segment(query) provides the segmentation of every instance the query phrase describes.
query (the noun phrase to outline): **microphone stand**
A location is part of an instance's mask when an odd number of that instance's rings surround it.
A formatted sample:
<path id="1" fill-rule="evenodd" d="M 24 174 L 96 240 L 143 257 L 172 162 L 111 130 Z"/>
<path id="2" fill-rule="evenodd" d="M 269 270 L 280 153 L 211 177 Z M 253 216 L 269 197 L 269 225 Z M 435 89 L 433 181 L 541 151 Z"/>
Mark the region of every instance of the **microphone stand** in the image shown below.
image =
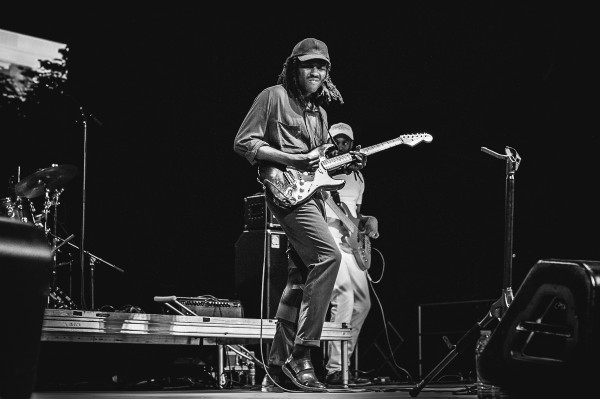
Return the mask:
<path id="1" fill-rule="evenodd" d="M 498 158 L 506 161 L 505 204 L 505 229 L 504 252 L 504 270 L 502 296 L 492 304 L 490 309 L 483 319 L 477 322 L 457 341 L 456 345 L 451 345 L 451 351 L 420 381 L 409 392 L 411 397 L 416 397 L 428 383 L 434 378 L 455 358 L 462 353 L 474 343 L 479 335 L 481 330 L 486 327 L 489 323 L 495 319 L 501 319 L 512 302 L 513 298 L 513 294 L 511 286 L 512 282 L 513 236 L 514 204 L 515 173 L 519 166 L 521 158 L 513 148 L 507 146 L 505 149 L 505 155 L 500 154 L 490 150 L 485 147 L 481 147 L 481 151 Z"/>
<path id="2" fill-rule="evenodd" d="M 91 301 L 91 310 L 95 310 L 95 302 L 94 279 L 94 274 L 95 264 L 98 260 L 118 271 L 124 274 L 124 270 L 91 253 L 87 251 L 81 251 L 79 247 L 69 242 L 68 241 L 74 236 L 72 235 L 66 239 L 63 239 L 52 234 L 51 234 L 54 238 L 62 241 L 60 245 L 57 248 L 65 244 L 67 244 L 73 247 L 85 255 L 86 253 L 90 258 L 90 279 Z"/>
<path id="3" fill-rule="evenodd" d="M 78 106 L 82 117 L 83 133 L 83 161 L 82 184 L 82 214 L 81 219 L 80 242 L 80 263 L 81 273 L 80 284 L 82 308 L 85 310 L 85 299 L 84 292 L 85 280 L 84 261 L 85 253 L 84 249 L 85 237 L 85 221 L 86 199 L 87 162 L 87 116 L 81 105 Z M 93 298 L 92 300 L 92 310 L 93 308 Z"/>
<path id="4" fill-rule="evenodd" d="M 86 308 L 85 301 L 85 270 L 84 266 L 85 256 L 85 233 L 86 211 L 86 194 L 87 172 L 87 143 L 88 135 L 87 130 L 88 118 L 91 118 L 98 126 L 102 126 L 102 122 L 91 113 L 86 111 L 79 101 L 72 95 L 62 90 L 61 94 L 70 99 L 77 107 L 81 116 L 81 118 L 83 129 L 83 157 L 82 180 L 82 203 L 81 201 L 82 211 L 80 233 L 80 266 L 81 270 L 80 285 L 80 291 L 82 307 L 84 309 Z M 93 285 L 93 277 L 89 277 L 92 279 Z M 92 303 L 92 308 L 94 307 Z"/>
<path id="5" fill-rule="evenodd" d="M 95 261 L 101 259 L 90 254 L 86 251 L 84 249 L 85 227 L 86 203 L 86 192 L 87 170 L 87 121 L 89 116 L 98 126 L 102 126 L 102 123 L 90 112 L 86 112 L 83 107 L 84 106 L 79 105 L 79 110 L 81 114 L 84 134 L 83 147 L 83 167 L 82 190 L 82 211 L 81 226 L 80 255 L 81 277 L 81 292 L 82 306 L 85 302 L 84 297 L 85 276 L 84 269 L 84 257 L 86 252 L 90 255 L 90 279 L 91 301 L 91 310 L 95 309 L 94 298 L 94 273 Z M 123 270 L 104 261 L 106 264 L 122 272 Z"/>

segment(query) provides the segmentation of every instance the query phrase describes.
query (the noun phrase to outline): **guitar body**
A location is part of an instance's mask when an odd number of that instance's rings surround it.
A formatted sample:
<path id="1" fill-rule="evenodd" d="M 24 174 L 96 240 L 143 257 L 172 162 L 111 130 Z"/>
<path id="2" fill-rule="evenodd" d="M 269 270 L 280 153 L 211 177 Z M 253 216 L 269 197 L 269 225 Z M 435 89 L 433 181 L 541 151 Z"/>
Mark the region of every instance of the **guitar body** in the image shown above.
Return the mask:
<path id="1" fill-rule="evenodd" d="M 359 227 L 360 220 L 353 216 L 346 204 L 342 202 L 341 207 L 334 201 L 332 196 L 329 194 L 325 200 L 327 204 L 339 218 L 345 229 L 345 233 L 342 237 L 342 248 L 348 252 L 353 254 L 359 268 L 365 272 L 369 269 L 371 262 L 371 243 L 369 237 Z"/>
<path id="2" fill-rule="evenodd" d="M 356 227 L 351 229 L 346 228 L 347 234 L 342 237 L 342 242 L 348 246 L 352 252 L 358 265 L 361 270 L 365 271 L 369 269 L 371 262 L 371 243 L 369 237 L 364 232 L 359 229 L 359 219 L 352 216 L 352 214 L 346 204 L 342 202 L 341 205 L 347 218 Z"/>
<path id="3" fill-rule="evenodd" d="M 333 179 L 323 165 L 323 162 L 326 158 L 325 153 L 334 144 L 324 144 L 318 148 L 320 160 L 319 166 L 316 170 L 311 172 L 301 171 L 291 167 L 285 167 L 280 165 L 264 163 L 258 167 L 259 181 L 266 186 L 276 203 L 281 206 L 288 208 L 302 204 L 306 202 L 316 193 L 323 190 L 336 190 L 341 188 L 345 185 L 345 181 L 341 179 Z"/>
<path id="4" fill-rule="evenodd" d="M 266 187 L 267 191 L 278 205 L 285 208 L 290 208 L 305 203 L 316 193 L 320 191 L 328 191 L 340 189 L 345 185 L 345 181 L 332 178 L 328 173 L 338 170 L 343 166 L 351 163 L 354 159 L 349 153 L 327 158 L 326 151 L 335 145 L 328 142 L 312 150 L 317 150 L 320 159 L 318 168 L 312 172 L 306 172 L 282 165 L 271 163 L 260 163 L 258 170 L 258 181 Z M 369 155 L 399 145 L 414 146 L 421 142 L 432 142 L 432 137 L 429 133 L 405 134 L 391 140 L 368 147 L 360 149 L 361 154 Z"/>

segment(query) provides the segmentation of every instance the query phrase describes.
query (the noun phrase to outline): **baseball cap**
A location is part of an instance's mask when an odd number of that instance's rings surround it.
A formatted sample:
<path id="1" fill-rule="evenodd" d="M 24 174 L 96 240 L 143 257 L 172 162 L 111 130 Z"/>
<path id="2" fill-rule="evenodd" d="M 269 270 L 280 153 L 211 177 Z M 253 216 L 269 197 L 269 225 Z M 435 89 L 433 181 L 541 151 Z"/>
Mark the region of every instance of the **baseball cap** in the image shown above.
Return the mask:
<path id="1" fill-rule="evenodd" d="M 322 59 L 326 61 L 331 65 L 328 49 L 325 43 L 317 39 L 313 38 L 307 38 L 297 43 L 292 52 L 291 57 L 297 56 L 300 61 L 304 61 L 312 59 Z"/>
<path id="2" fill-rule="evenodd" d="M 353 130 L 352 129 L 348 124 L 344 123 L 337 123 L 331 126 L 330 126 L 329 130 L 332 136 L 333 137 L 337 137 L 336 136 L 341 134 L 345 135 L 351 139 L 352 140 L 354 140 Z"/>

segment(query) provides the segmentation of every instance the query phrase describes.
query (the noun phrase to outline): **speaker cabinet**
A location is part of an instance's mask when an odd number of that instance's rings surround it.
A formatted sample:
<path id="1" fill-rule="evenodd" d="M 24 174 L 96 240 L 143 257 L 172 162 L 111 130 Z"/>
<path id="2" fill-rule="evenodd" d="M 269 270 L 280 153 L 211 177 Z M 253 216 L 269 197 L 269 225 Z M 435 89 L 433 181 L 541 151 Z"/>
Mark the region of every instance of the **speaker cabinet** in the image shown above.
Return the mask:
<path id="1" fill-rule="evenodd" d="M 274 318 L 276 313 L 280 297 L 285 287 L 287 279 L 287 248 L 288 242 L 284 231 L 266 230 L 244 231 L 235 244 L 235 298 L 240 300 L 244 310 L 244 317 L 251 318 L 261 318 L 261 291 L 263 291 L 263 318 Z M 261 289 L 263 281 L 263 263 L 264 265 L 264 290 Z"/>
<path id="2" fill-rule="evenodd" d="M 37 369 L 44 312 L 47 305 L 52 277 L 52 251 L 42 231 L 33 225 L 12 218 L 0 217 L 0 269 L 2 285 L 0 292 L 0 299 L 3 306 L 0 322 L 0 398 L 29 398 L 33 390 L 37 374 Z"/>
<path id="3" fill-rule="evenodd" d="M 596 383 L 597 366 L 593 366 L 599 358 L 599 304 L 600 262 L 594 261 L 549 259 L 538 261 L 527 275 L 509 307 L 494 331 L 482 354 L 479 369 L 482 380 L 504 388 L 516 397 L 571 397 L 575 393 L 584 392 Z"/>
<path id="4" fill-rule="evenodd" d="M 253 230 L 276 229 L 281 230 L 280 224 L 267 206 L 264 193 L 258 193 L 244 198 L 244 230 Z"/>

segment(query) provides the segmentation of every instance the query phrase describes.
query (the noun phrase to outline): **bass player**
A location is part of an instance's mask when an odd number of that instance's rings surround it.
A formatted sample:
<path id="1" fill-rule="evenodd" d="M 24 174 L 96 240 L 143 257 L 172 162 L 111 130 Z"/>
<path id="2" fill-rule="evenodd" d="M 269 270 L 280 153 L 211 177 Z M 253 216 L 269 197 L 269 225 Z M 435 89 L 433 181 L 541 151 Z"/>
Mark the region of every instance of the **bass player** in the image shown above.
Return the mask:
<path id="1" fill-rule="evenodd" d="M 363 195 L 365 188 L 364 175 L 355 167 L 351 165 L 346 168 L 346 172 L 332 177 L 345 180 L 345 185 L 337 191 L 331 191 L 332 199 L 336 202 L 332 204 L 330 199 L 326 203 L 326 210 L 328 226 L 342 254 L 342 260 L 335 283 L 331 299 L 331 314 L 330 321 L 338 323 L 349 323 L 352 329 L 351 338 L 348 343 L 348 359 L 350 359 L 356 345 L 361 329 L 370 309 L 371 304 L 367 272 L 370 263 L 370 246 L 366 245 L 370 238 L 379 238 L 378 221 L 375 217 L 361 214 L 361 207 Z M 336 341 L 328 341 L 328 348 L 329 357 L 326 366 L 327 372 L 326 381 L 327 385 L 333 387 L 343 385 L 341 354 L 341 343 Z M 329 128 L 339 155 L 346 153 L 353 149 L 354 138 L 353 129 L 346 123 L 336 123 Z M 348 386 L 359 386 L 369 384 L 369 380 L 362 378 L 353 378 L 348 376 Z M 340 218 L 344 219 L 344 215 L 339 215 L 340 210 L 346 213 L 354 226 L 345 226 Z M 369 251 L 366 257 L 360 257 L 359 250 Z M 354 227 L 354 234 L 348 231 Z"/>

